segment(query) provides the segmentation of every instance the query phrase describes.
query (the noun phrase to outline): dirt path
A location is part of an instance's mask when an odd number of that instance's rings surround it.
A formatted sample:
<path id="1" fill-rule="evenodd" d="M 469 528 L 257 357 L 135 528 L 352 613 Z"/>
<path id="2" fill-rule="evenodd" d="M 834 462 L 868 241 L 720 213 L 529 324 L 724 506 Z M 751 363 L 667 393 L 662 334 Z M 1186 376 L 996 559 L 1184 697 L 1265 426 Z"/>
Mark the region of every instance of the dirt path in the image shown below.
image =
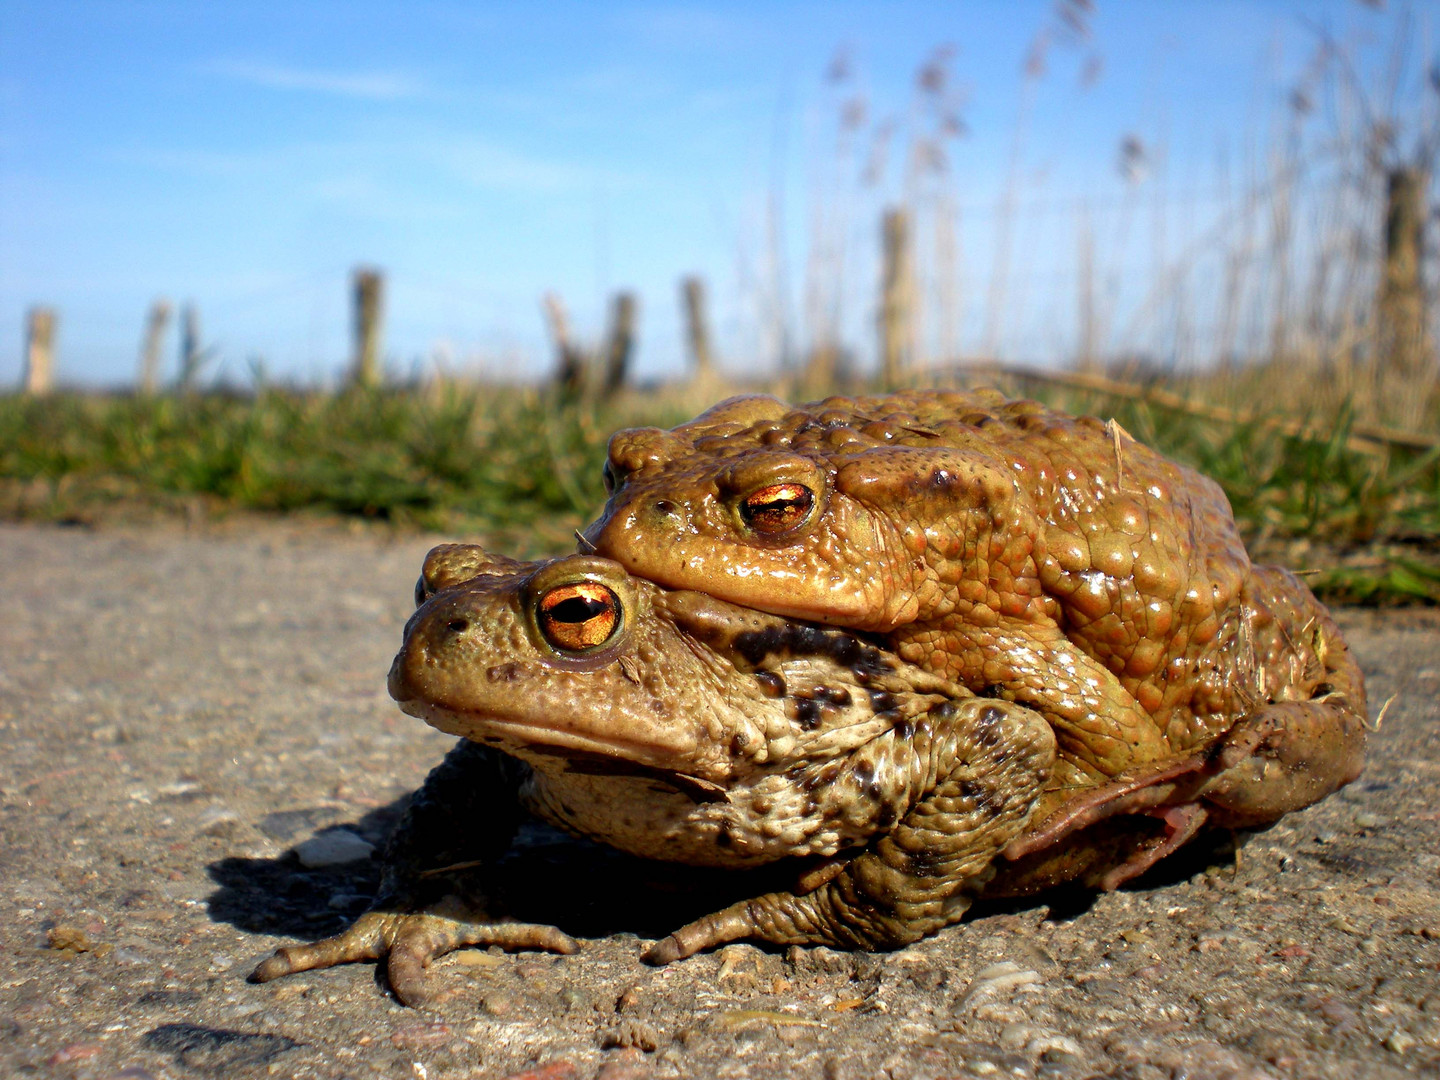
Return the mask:
<path id="1" fill-rule="evenodd" d="M 1098 898 L 1087 910 L 1056 911 L 1039 904 L 990 913 L 897 954 L 876 957 L 815 950 L 776 954 L 741 945 L 658 970 L 639 964 L 640 938 L 662 935 L 721 889 L 533 830 L 517 861 L 518 901 L 588 939 L 577 956 L 460 954 L 435 969 L 453 995 L 435 1012 L 404 1010 L 379 990 L 374 966 L 358 965 L 252 986 L 244 976 L 274 945 L 333 932 L 363 907 L 376 875 L 369 861 L 305 868 L 292 849 L 318 833 L 356 845 L 379 840 L 398 800 L 439 760 L 449 740 L 396 711 L 383 684 L 427 543 L 265 526 L 209 535 L 0 527 L 0 1075 L 109 1078 L 270 1076 L 503 1077 L 529 1069 L 533 1078 L 744 1077 L 1184 1077 L 1437 1075 L 1440 1058 L 1440 613 L 1340 613 L 1368 676 L 1373 708 L 1396 694 L 1357 785 L 1249 842 L 1241 858 L 1190 866 L 1161 883 Z"/>

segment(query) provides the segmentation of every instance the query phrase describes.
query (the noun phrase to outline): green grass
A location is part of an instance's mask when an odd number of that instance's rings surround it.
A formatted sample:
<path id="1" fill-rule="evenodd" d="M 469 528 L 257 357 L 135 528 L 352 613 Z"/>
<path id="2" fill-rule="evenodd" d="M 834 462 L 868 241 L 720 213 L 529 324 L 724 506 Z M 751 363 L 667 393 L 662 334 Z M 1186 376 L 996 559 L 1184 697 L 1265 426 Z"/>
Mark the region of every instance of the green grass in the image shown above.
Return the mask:
<path id="1" fill-rule="evenodd" d="M 177 513 L 219 516 L 240 511 L 305 514 L 381 521 L 456 535 L 479 535 L 521 557 L 569 549 L 572 530 L 590 518 L 603 502 L 599 468 L 610 431 L 639 423 L 673 424 L 693 414 L 697 404 L 681 391 L 626 397 L 605 408 L 566 402 L 533 390 L 447 384 L 423 390 L 354 391 L 336 395 L 268 388 L 257 395 L 0 397 L 0 518 L 79 522 Z M 1347 416 L 1339 416 L 1324 439 L 1289 438 L 1263 423 L 1223 424 L 1140 402 L 1110 400 L 1096 393 L 1040 392 L 1061 408 L 1115 417 L 1134 436 L 1218 479 L 1226 491 L 1256 557 L 1320 571 L 1308 580 L 1323 596 L 1357 602 L 1440 601 L 1440 452 L 1363 452 L 1349 444 Z"/>
<path id="2" fill-rule="evenodd" d="M 265 512 L 317 512 L 447 532 L 479 532 L 512 540 L 527 554 L 557 550 L 604 500 L 598 470 L 610 428 L 592 410 L 558 403 L 538 393 L 449 386 L 430 391 L 355 391 L 334 395 L 269 389 L 252 398 L 220 395 L 151 398 L 60 395 L 43 399 L 0 397 L 0 517 L 76 521 L 182 512 L 213 515 L 242 510 Z"/>

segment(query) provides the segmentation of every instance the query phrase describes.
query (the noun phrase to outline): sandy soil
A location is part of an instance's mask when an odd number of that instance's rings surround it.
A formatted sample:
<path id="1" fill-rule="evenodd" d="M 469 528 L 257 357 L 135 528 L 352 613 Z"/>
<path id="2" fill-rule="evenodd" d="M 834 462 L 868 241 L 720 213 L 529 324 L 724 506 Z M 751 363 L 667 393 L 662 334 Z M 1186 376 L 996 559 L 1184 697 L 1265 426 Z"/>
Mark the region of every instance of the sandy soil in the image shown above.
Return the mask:
<path id="1" fill-rule="evenodd" d="M 639 963 L 642 941 L 659 936 L 742 884 L 632 861 L 536 828 L 526 833 L 512 863 L 512 903 L 585 939 L 583 952 L 567 957 L 470 951 L 442 961 L 433 972 L 451 994 L 436 1011 L 406 1010 L 386 995 L 374 965 L 354 965 L 253 986 L 244 977 L 276 945 L 333 933 L 363 908 L 378 873 L 371 859 L 307 868 L 293 850 L 315 837 L 363 856 L 449 743 L 392 705 L 383 686 L 427 540 L 265 525 L 205 533 L 0 527 L 0 1076 L 109 1078 L 270 1076 L 439 1078 L 850 1077 L 1345 1077 L 1440 1075 L 1440 612 L 1341 612 L 1341 621 L 1365 668 L 1374 711 L 1394 694 L 1362 779 L 1340 795 L 1249 840 L 1239 857 L 1218 848 L 1122 893 L 994 909 L 901 953 L 876 956 L 735 946 L 658 970 Z"/>

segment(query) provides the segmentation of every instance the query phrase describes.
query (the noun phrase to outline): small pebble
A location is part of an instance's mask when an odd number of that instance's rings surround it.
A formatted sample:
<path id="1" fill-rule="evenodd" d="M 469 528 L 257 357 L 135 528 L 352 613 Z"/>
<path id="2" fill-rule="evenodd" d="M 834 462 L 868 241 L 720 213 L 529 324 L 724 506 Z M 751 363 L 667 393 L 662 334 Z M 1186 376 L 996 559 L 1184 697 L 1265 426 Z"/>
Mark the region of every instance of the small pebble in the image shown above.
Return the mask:
<path id="1" fill-rule="evenodd" d="M 1397 1028 L 1385 1039 L 1384 1044 L 1387 1049 L 1398 1055 L 1402 1055 L 1416 1045 L 1417 1041 L 1415 1037 L 1401 1029 Z"/>
<path id="2" fill-rule="evenodd" d="M 100 1054 L 103 1048 L 97 1043 L 76 1043 L 68 1046 L 54 1053 L 46 1062 L 51 1066 L 83 1061 Z"/>
<path id="3" fill-rule="evenodd" d="M 1079 1044 L 1067 1036 L 1051 1032 L 1033 1038 L 1025 1044 L 1025 1052 L 1033 1057 L 1042 1057 L 1052 1061 L 1058 1061 L 1068 1058 L 1079 1060 L 1084 1056 L 1083 1051 Z"/>
<path id="4" fill-rule="evenodd" d="M 980 971 L 960 998 L 961 1004 L 1004 995 L 1021 987 L 1042 982 L 1041 976 L 1035 970 L 1023 969 L 1013 962 L 1006 961 L 985 968 Z"/>
<path id="5" fill-rule="evenodd" d="M 503 1017 L 513 1012 L 515 1007 L 513 999 L 508 995 L 501 993 L 493 993 L 483 997 L 480 1004 L 483 1011 L 492 1016 Z"/>
<path id="6" fill-rule="evenodd" d="M 608 1054 L 595 1076 L 595 1080 L 640 1080 L 651 1075 L 651 1068 L 646 1061 L 644 1051 L 633 1047 L 616 1050 Z"/>
<path id="7" fill-rule="evenodd" d="M 441 1022 L 416 1022 L 403 1025 L 392 1033 L 390 1041 L 396 1048 L 413 1052 L 430 1049 L 444 1045 L 450 1041 L 452 1034 L 450 1026 Z"/>
<path id="8" fill-rule="evenodd" d="M 369 859 L 375 851 L 375 846 L 348 829 L 335 829 L 320 834 L 296 846 L 295 851 L 300 863 L 307 868 L 318 868 L 345 864 Z"/>
<path id="9" fill-rule="evenodd" d="M 217 838 L 227 838 L 236 834 L 241 826 L 240 818 L 233 810 L 223 806 L 214 806 L 202 813 L 198 822 L 198 831 L 200 835 Z"/>
<path id="10" fill-rule="evenodd" d="M 601 1043 L 602 1049 L 633 1048 L 646 1053 L 652 1053 L 658 1048 L 660 1040 L 659 1035 L 654 1027 L 644 1022 L 633 1020 L 626 1020 L 602 1036 Z"/>
<path id="11" fill-rule="evenodd" d="M 557 1000 L 566 1011 L 577 1012 L 589 1010 L 592 1005 L 592 998 L 589 992 L 578 986 L 568 985 L 561 988 L 557 996 Z"/>

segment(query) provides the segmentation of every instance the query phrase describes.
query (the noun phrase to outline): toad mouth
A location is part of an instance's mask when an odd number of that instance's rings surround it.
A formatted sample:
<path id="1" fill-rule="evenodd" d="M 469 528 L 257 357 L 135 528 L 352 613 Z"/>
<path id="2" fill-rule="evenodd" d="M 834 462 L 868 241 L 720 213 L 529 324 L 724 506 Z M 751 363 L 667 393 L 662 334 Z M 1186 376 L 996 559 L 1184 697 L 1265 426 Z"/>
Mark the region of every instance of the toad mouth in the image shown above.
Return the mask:
<path id="1" fill-rule="evenodd" d="M 616 739 L 608 740 L 539 724 L 532 724 L 499 718 L 479 710 L 460 710 L 443 707 L 417 698 L 397 702 L 403 712 L 423 720 L 438 730 L 486 744 L 494 743 L 502 750 L 522 750 L 523 756 L 561 759 L 566 772 L 585 775 L 646 777 L 662 783 L 698 803 L 730 801 L 723 784 L 642 759 L 653 754 L 652 748 L 637 742 Z"/>

